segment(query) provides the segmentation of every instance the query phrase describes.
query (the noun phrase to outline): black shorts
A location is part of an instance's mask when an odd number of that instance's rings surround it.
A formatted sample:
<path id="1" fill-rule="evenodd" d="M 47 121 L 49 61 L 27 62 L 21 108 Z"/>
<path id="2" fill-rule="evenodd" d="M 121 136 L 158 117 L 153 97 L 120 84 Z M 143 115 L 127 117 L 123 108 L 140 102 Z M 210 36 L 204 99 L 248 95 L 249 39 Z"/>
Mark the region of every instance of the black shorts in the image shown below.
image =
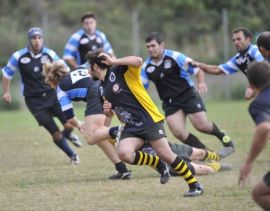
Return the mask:
<path id="1" fill-rule="evenodd" d="M 263 179 L 265 183 L 266 183 L 269 188 L 270 186 L 270 171 L 269 171 L 264 175 Z"/>
<path id="2" fill-rule="evenodd" d="M 157 123 L 156 123 L 152 126 L 150 126 L 139 132 L 133 132 L 124 128 L 121 135 L 120 140 L 125 138 L 132 137 L 137 137 L 150 142 L 153 140 L 156 140 L 161 138 L 166 137 L 166 133 L 164 127 L 164 123 L 165 122 L 161 121 Z"/>
<path id="3" fill-rule="evenodd" d="M 85 112 L 85 116 L 93 115 L 98 114 L 103 114 L 103 106 L 100 101 L 98 90 L 98 82 L 95 82 L 93 86 L 88 90 L 87 104 Z"/>
<path id="4" fill-rule="evenodd" d="M 192 147 L 184 144 L 180 144 L 172 143 L 169 142 L 170 147 L 173 152 L 177 155 L 185 159 L 186 160 L 190 160 L 190 156 L 191 156 L 193 150 Z"/>
<path id="5" fill-rule="evenodd" d="M 58 130 L 58 129 L 55 122 L 54 123 L 53 117 L 57 117 L 61 122 L 64 125 L 67 121 L 65 116 L 61 109 L 60 105 L 58 101 L 57 96 L 55 91 L 52 91 L 45 96 L 37 97 L 25 97 L 25 101 L 28 108 L 35 118 L 37 120 L 38 124 L 42 126 L 47 125 L 51 125 L 51 130 L 54 131 Z"/>
<path id="6" fill-rule="evenodd" d="M 166 100 L 163 101 L 162 107 L 164 111 L 166 117 L 176 112 L 181 109 L 186 114 L 190 114 L 199 112 L 204 111 L 206 111 L 204 103 L 202 99 L 198 93 L 193 88 L 188 90 L 182 94 L 174 98 L 173 98 Z"/>

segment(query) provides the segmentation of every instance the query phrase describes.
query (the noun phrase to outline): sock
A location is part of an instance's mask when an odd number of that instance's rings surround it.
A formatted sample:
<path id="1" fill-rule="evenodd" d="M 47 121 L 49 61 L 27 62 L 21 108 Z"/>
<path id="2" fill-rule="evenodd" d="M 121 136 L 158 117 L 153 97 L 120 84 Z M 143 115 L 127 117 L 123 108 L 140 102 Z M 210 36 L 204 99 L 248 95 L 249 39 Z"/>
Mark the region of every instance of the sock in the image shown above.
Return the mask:
<path id="1" fill-rule="evenodd" d="M 212 162 L 210 163 L 206 163 L 206 165 L 211 166 L 209 167 L 214 168 L 212 169 L 216 172 L 220 170 L 221 166 L 221 164 L 217 162 Z"/>
<path id="2" fill-rule="evenodd" d="M 63 129 L 62 133 L 65 138 L 68 138 L 70 135 L 72 131 L 72 130 Z"/>
<path id="3" fill-rule="evenodd" d="M 230 138 L 228 138 L 230 139 L 226 138 L 226 134 L 224 132 L 220 131 L 218 127 L 213 123 L 211 124 L 213 124 L 213 128 L 211 132 L 209 133 L 217 137 L 222 143 L 225 147 L 231 146 L 230 142 L 231 142 Z"/>
<path id="4" fill-rule="evenodd" d="M 71 157 L 75 154 L 72 150 L 68 145 L 65 138 L 64 137 L 60 140 L 54 140 L 54 143 L 63 151 L 70 157 Z"/>
<path id="5" fill-rule="evenodd" d="M 206 153 L 205 156 L 201 161 L 206 161 L 210 160 L 219 161 L 220 160 L 220 156 L 215 152 L 210 152 L 212 151 L 205 150 Z"/>
<path id="6" fill-rule="evenodd" d="M 188 167 L 188 166 L 185 161 L 181 158 L 177 156 L 173 163 L 172 162 L 171 166 L 179 175 L 183 177 L 189 186 L 190 189 L 194 188 L 196 183 L 197 183 L 197 180 L 193 175 Z"/>
<path id="7" fill-rule="evenodd" d="M 150 166 L 154 168 L 161 167 L 162 163 L 160 162 L 160 158 L 157 156 L 151 155 L 147 153 L 141 151 L 137 151 L 136 153 L 135 151 L 135 158 L 133 164 L 134 165 L 146 165 Z"/>
<path id="8" fill-rule="evenodd" d="M 121 173 L 125 173 L 129 171 L 127 169 L 125 164 L 125 162 L 124 164 L 121 160 L 121 162 L 115 164 L 115 167 L 117 171 Z"/>
<path id="9" fill-rule="evenodd" d="M 186 144 L 193 147 L 197 148 L 206 149 L 207 147 L 195 136 L 191 133 L 189 133 L 189 135 L 185 141 L 183 142 Z"/>

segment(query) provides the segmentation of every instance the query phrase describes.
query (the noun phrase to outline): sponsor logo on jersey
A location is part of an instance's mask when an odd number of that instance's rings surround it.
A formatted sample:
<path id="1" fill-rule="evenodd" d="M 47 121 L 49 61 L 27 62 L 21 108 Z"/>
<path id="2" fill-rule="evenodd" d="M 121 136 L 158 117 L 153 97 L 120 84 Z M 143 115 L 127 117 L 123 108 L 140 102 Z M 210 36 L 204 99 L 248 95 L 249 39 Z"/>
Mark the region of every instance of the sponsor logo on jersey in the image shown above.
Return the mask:
<path id="1" fill-rule="evenodd" d="M 102 86 L 99 86 L 99 92 L 100 96 L 102 96 L 103 98 L 104 94 L 104 90 Z"/>
<path id="2" fill-rule="evenodd" d="M 109 76 L 109 78 L 110 82 L 114 82 L 116 79 L 116 77 L 114 73 L 112 71 Z"/>
<path id="3" fill-rule="evenodd" d="M 117 83 L 113 85 L 112 90 L 115 94 L 119 94 L 122 90 L 123 89 L 119 87 L 121 86 Z"/>
<path id="4" fill-rule="evenodd" d="M 160 78 L 162 79 L 165 75 L 162 71 L 160 74 Z"/>
<path id="5" fill-rule="evenodd" d="M 44 64 L 49 61 L 49 59 L 47 55 L 42 55 L 41 59 L 41 63 Z"/>
<path id="6" fill-rule="evenodd" d="M 102 43 L 102 39 L 99 37 L 97 37 L 96 40 L 97 43 L 100 44 Z"/>
<path id="7" fill-rule="evenodd" d="M 171 68 L 172 64 L 171 65 L 171 60 L 165 60 L 164 63 L 164 68 L 167 69 Z"/>
<path id="8" fill-rule="evenodd" d="M 89 39 L 87 38 L 83 38 L 80 40 L 80 44 L 84 45 L 88 43 L 89 41 Z"/>
<path id="9" fill-rule="evenodd" d="M 164 134 L 163 130 L 159 129 L 161 130 L 158 130 L 158 132 L 160 135 Z"/>
<path id="10" fill-rule="evenodd" d="M 37 66 L 34 67 L 34 72 L 37 72 L 41 69 Z"/>
<path id="11" fill-rule="evenodd" d="M 97 49 L 98 47 L 95 45 L 94 44 L 91 48 L 93 51 Z"/>
<path id="12" fill-rule="evenodd" d="M 155 67 L 153 66 L 149 66 L 146 70 L 147 73 L 151 73 L 155 71 Z"/>
<path id="13" fill-rule="evenodd" d="M 21 58 L 20 62 L 24 64 L 26 64 L 30 62 L 32 60 L 28 57 L 25 57 Z"/>

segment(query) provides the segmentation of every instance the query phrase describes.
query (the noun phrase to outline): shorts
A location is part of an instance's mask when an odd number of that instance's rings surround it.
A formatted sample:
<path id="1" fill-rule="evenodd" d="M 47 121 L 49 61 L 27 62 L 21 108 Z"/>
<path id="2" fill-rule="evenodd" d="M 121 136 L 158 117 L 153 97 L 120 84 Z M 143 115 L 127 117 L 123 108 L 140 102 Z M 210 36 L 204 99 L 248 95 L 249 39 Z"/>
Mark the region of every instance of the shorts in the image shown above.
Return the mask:
<path id="1" fill-rule="evenodd" d="M 186 160 L 190 160 L 190 156 L 191 156 L 193 149 L 192 151 L 192 147 L 188 146 L 189 145 L 181 144 L 171 143 L 169 142 L 170 147 L 173 152 L 180 157 L 181 157 Z"/>
<path id="2" fill-rule="evenodd" d="M 157 123 L 156 123 L 152 126 L 150 126 L 144 129 L 139 132 L 138 131 L 134 132 L 126 130 L 126 128 L 123 130 L 121 135 L 120 140 L 126 138 L 131 137 L 135 137 L 140 138 L 144 140 L 146 140 L 150 142 L 154 140 L 160 139 L 161 138 L 166 137 L 166 135 L 164 127 L 164 123 L 165 122 L 161 121 Z"/>
<path id="3" fill-rule="evenodd" d="M 60 105 L 58 101 L 57 96 L 55 91 L 53 91 L 44 96 L 36 97 L 25 97 L 25 101 L 28 108 L 37 121 L 40 126 L 46 126 L 47 129 L 52 133 L 58 130 L 58 128 L 53 118 L 53 117 L 57 117 L 61 122 L 64 125 L 67 121 L 65 116 L 61 109 Z"/>
<path id="4" fill-rule="evenodd" d="M 176 112 L 181 109 L 186 114 L 190 114 L 199 112 L 204 111 L 206 111 L 204 103 L 200 95 L 199 95 L 193 88 L 188 90 L 182 94 L 172 99 L 172 98 L 163 101 L 162 107 L 164 111 L 166 117 Z"/>
<path id="5" fill-rule="evenodd" d="M 103 114 L 103 106 L 100 100 L 98 90 L 98 82 L 95 82 L 93 86 L 88 90 L 87 103 L 86 109 L 85 112 L 85 116 L 93 115 L 98 114 Z"/>
<path id="6" fill-rule="evenodd" d="M 269 171 L 264 175 L 263 179 L 267 186 L 270 187 L 270 171 Z"/>

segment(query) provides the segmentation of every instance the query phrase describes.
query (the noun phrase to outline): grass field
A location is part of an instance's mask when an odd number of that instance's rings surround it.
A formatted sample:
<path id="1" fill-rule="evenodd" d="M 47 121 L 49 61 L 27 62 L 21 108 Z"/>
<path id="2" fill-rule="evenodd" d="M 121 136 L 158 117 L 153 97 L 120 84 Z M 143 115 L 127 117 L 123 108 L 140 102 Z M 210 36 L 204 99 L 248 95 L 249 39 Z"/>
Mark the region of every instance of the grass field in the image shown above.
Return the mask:
<path id="1" fill-rule="evenodd" d="M 187 190 L 187 186 L 181 178 L 172 177 L 167 185 L 160 185 L 158 173 L 146 167 L 129 166 L 133 174 L 133 178 L 128 181 L 110 181 L 106 178 L 115 171 L 114 167 L 96 146 L 90 146 L 85 143 L 81 149 L 75 149 L 81 157 L 82 164 L 75 166 L 70 164 L 68 158 L 59 150 L 55 147 L 46 131 L 38 126 L 33 118 L 27 110 L 12 112 L 0 112 L 0 194 L 0 210 L 109 210 L 121 211 L 138 210 L 198 210 L 202 211 L 215 210 L 260 210 L 250 197 L 251 188 L 269 168 L 269 148 L 265 149 L 256 162 L 249 183 L 242 189 L 237 184 L 240 164 L 242 164 L 251 142 L 254 125 L 247 112 L 248 102 L 207 102 L 207 106 L 209 119 L 214 120 L 221 128 L 225 130 L 235 139 L 236 152 L 222 162 L 233 163 L 234 167 L 231 171 L 223 172 L 212 175 L 197 177 L 205 189 L 205 195 L 195 198 L 184 198 L 183 193 Z M 221 144 L 213 137 L 198 133 L 191 129 L 195 133 L 210 147 L 216 150 L 221 149 Z M 171 135 L 167 129 L 168 136 L 171 141 L 178 142 Z M 83 110 L 79 108 L 77 112 L 82 116 Z"/>

